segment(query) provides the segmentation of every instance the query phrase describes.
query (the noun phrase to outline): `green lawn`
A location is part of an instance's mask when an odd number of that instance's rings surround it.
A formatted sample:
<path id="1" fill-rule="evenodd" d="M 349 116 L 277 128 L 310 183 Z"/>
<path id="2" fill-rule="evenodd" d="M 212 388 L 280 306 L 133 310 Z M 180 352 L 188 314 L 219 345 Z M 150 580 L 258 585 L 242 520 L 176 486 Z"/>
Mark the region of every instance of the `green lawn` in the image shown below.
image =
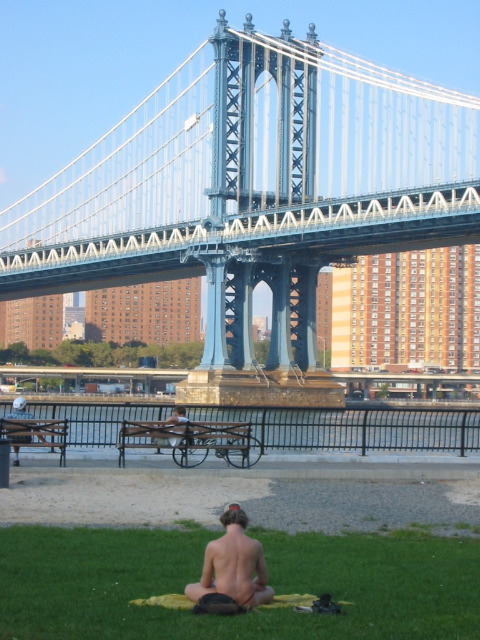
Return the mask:
<path id="1" fill-rule="evenodd" d="M 334 600 L 354 601 L 354 605 L 343 607 L 347 615 L 335 618 L 294 613 L 291 609 L 255 612 L 238 617 L 194 616 L 189 612 L 129 605 L 129 600 L 167 593 L 182 593 L 185 583 L 198 579 L 205 545 L 216 533 L 193 527 L 186 531 L 41 528 L 37 527 L 0 527 L 0 574 L 2 579 L 0 621 L 0 640 L 102 640 L 155 639 L 164 638 L 205 640 L 258 639 L 290 640 L 367 638 L 371 639 L 478 639 L 480 635 L 480 617 L 478 601 L 478 568 L 480 540 L 468 538 L 437 538 L 420 528 L 384 535 L 352 535 L 333 537 L 310 533 L 293 536 L 263 530 L 251 531 L 264 545 L 272 584 L 278 593 L 332 593 Z"/>

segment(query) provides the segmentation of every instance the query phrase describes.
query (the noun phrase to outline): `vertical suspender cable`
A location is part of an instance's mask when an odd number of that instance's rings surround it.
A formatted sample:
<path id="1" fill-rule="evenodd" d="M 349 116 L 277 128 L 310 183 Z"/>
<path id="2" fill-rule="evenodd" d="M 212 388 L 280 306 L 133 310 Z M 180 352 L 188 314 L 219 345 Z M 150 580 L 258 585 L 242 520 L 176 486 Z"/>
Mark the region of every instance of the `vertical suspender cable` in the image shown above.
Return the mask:
<path id="1" fill-rule="evenodd" d="M 456 106 L 450 106 L 451 120 L 450 152 L 450 174 L 454 182 L 456 182 L 457 178 L 460 174 L 458 165 L 457 161 L 458 155 L 458 107 Z"/>
<path id="2" fill-rule="evenodd" d="M 276 81 L 277 89 L 277 99 L 278 107 L 277 111 L 276 156 L 276 169 L 275 192 L 275 205 L 278 206 L 280 199 L 280 187 L 281 179 L 280 181 L 281 167 L 281 155 L 280 151 L 282 136 L 281 110 L 282 78 L 283 55 L 279 52 L 277 55 L 277 77 Z"/>
<path id="3" fill-rule="evenodd" d="M 468 109 L 466 113 L 467 131 L 467 145 L 468 143 L 467 152 L 467 179 L 472 180 L 476 175 L 476 154 L 477 132 L 476 121 L 477 117 L 475 113 L 472 109 Z"/>
<path id="4" fill-rule="evenodd" d="M 440 104 L 441 114 L 441 136 L 442 158 L 441 177 L 442 183 L 450 179 L 450 175 L 448 173 L 447 140 L 447 114 L 448 110 L 445 104 Z"/>
<path id="5" fill-rule="evenodd" d="M 363 142 L 364 138 L 364 82 L 356 82 L 356 113 L 355 136 L 355 157 L 354 192 L 359 194 L 365 191 L 363 178 L 364 174 L 363 168 L 364 164 L 363 160 L 364 156 Z"/>
<path id="6" fill-rule="evenodd" d="M 388 99 L 388 123 L 386 145 L 386 158 L 385 162 L 386 166 L 386 179 L 385 188 L 389 190 L 392 188 L 393 180 L 393 171 L 394 153 L 393 144 L 394 122 L 394 92 L 389 89 L 387 93 Z"/>
<path id="7" fill-rule="evenodd" d="M 302 143 L 302 156 L 303 160 L 302 165 L 302 180 L 301 178 L 302 190 L 301 197 L 302 203 L 305 202 L 306 195 L 307 175 L 307 155 L 308 133 L 308 129 L 309 107 L 308 103 L 309 87 L 309 81 L 308 64 L 305 56 L 305 61 L 303 71 L 304 75 L 303 112 L 303 120 L 301 125 L 303 130 Z"/>
<path id="8" fill-rule="evenodd" d="M 319 67 L 317 77 L 317 96 L 316 119 L 316 135 L 315 150 L 311 151 L 317 154 L 316 163 L 316 176 L 314 190 L 314 197 L 316 201 L 323 192 L 321 185 L 322 181 L 322 174 L 321 133 L 322 94 L 322 77 L 323 71 Z"/>
<path id="9" fill-rule="evenodd" d="M 402 146 L 402 166 L 400 183 L 396 188 L 402 188 L 406 187 L 408 180 L 409 158 L 410 139 L 409 130 L 409 96 L 404 94 L 402 99 L 403 105 L 402 116 L 403 114 L 402 123 L 402 131 L 403 133 L 401 142 Z"/>
<path id="10" fill-rule="evenodd" d="M 367 142 L 367 158 L 366 163 L 368 167 L 368 173 L 367 180 L 368 178 L 367 188 L 368 192 L 372 193 L 374 189 L 373 176 L 373 156 L 374 152 L 373 143 L 373 130 L 374 126 L 373 117 L 373 97 L 374 87 L 370 85 L 367 88 L 367 93 L 368 119 Z"/>
<path id="11" fill-rule="evenodd" d="M 371 166 L 371 180 L 372 178 L 371 191 L 378 191 L 378 172 L 379 152 L 378 135 L 380 127 L 380 123 L 378 115 L 379 113 L 379 90 L 377 86 L 374 86 L 372 90 L 373 104 L 372 131 L 372 143 Z"/>
<path id="12" fill-rule="evenodd" d="M 295 112 L 294 108 L 295 104 L 295 63 L 293 60 L 289 67 L 289 75 L 288 80 L 290 89 L 289 93 L 290 103 L 289 114 L 290 118 L 289 127 L 289 155 L 287 164 L 288 170 L 288 179 L 286 184 L 288 191 L 288 203 L 290 206 L 292 202 L 293 188 L 293 155 L 295 124 L 294 122 L 295 118 Z"/>
<path id="13" fill-rule="evenodd" d="M 422 161 L 423 149 L 423 140 L 422 138 L 423 132 L 421 124 L 422 114 L 422 99 L 416 99 L 415 120 L 415 139 L 416 147 L 414 155 L 415 155 L 415 178 L 416 184 L 420 185 L 423 184 L 423 165 Z"/>
<path id="14" fill-rule="evenodd" d="M 385 90 L 382 90 L 381 95 L 381 118 L 380 127 L 381 125 L 380 134 L 380 147 L 379 151 L 380 155 L 380 172 L 379 181 L 380 179 L 379 187 L 381 191 L 385 191 L 387 184 L 386 178 L 387 168 L 387 142 L 389 122 L 388 97 L 389 92 Z"/>
<path id="15" fill-rule="evenodd" d="M 254 132 L 252 130 L 253 123 L 252 120 L 249 124 L 249 155 L 247 160 L 252 168 L 250 172 L 250 178 L 247 186 L 249 191 L 249 207 L 251 208 L 253 200 L 254 178 L 254 174 L 256 166 L 254 149 L 256 148 L 253 139 Z M 253 114 L 250 115 L 254 122 L 256 112 L 254 103 L 255 89 L 255 82 L 256 74 L 255 70 L 256 50 L 256 44 L 252 43 L 251 59 L 252 71 L 249 77 L 250 86 L 249 89 L 249 94 L 251 96 L 251 109 L 253 109 Z"/>
<path id="16" fill-rule="evenodd" d="M 263 95 L 263 135 L 262 152 L 263 158 L 256 158 L 262 171 L 261 183 L 262 195 L 262 208 L 266 208 L 266 197 L 269 186 L 271 183 L 271 178 L 269 174 L 271 170 L 271 164 L 269 161 L 269 154 L 271 142 L 270 137 L 272 122 L 270 117 L 271 103 L 271 91 L 272 81 L 270 77 L 270 51 L 266 51 L 264 58 L 264 74 L 268 75 L 268 79 L 262 91 Z M 276 143 L 276 147 L 278 150 L 278 141 L 274 135 L 273 139 Z M 278 97 L 278 86 L 276 83 L 277 92 Z M 276 184 L 274 180 L 273 186 Z"/>
<path id="17" fill-rule="evenodd" d="M 242 116 L 245 114 L 243 102 L 245 88 L 244 83 L 245 78 L 244 75 L 245 56 L 244 54 L 245 40 L 240 37 L 239 42 L 238 80 L 237 93 L 237 103 L 236 108 L 237 112 L 236 133 L 237 137 L 236 164 L 236 212 L 240 211 L 241 183 L 240 177 L 242 157 L 241 150 L 242 146 L 245 142 L 242 137 L 244 133 L 244 123 L 242 123 Z M 250 158 L 245 158 L 246 163 L 252 160 Z M 244 185 L 249 189 L 250 185 Z M 231 106 L 233 111 L 234 105 Z"/>
<path id="18" fill-rule="evenodd" d="M 350 82 L 348 78 L 343 78 L 342 114 L 342 130 L 341 134 L 342 140 L 341 169 L 341 196 L 345 196 L 347 194 L 348 186 L 349 165 L 350 161 L 348 152 L 350 139 L 349 138 L 349 105 L 350 97 L 349 92 Z"/>
<path id="19" fill-rule="evenodd" d="M 331 198 L 334 194 L 334 177 L 335 137 L 335 111 L 336 107 L 335 92 L 336 88 L 335 84 L 336 78 L 335 74 L 331 73 L 330 76 L 329 109 L 329 113 L 328 156 L 328 181 L 327 196 Z"/>

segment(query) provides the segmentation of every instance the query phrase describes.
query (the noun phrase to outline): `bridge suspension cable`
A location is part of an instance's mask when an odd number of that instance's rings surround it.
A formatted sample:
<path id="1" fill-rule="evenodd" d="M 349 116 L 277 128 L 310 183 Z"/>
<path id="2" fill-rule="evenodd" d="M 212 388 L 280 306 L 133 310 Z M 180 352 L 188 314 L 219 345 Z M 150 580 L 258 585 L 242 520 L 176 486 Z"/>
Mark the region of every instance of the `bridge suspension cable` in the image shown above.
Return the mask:
<path id="1" fill-rule="evenodd" d="M 272 82 L 266 81 L 260 72 L 261 86 L 265 88 L 263 102 L 270 107 L 258 110 L 255 131 L 255 191 L 261 194 L 258 198 L 263 209 L 270 193 L 275 191 L 274 202 L 278 204 L 289 195 L 280 193 L 272 171 L 265 170 L 265 150 L 280 134 L 274 113 L 281 89 L 280 68 L 291 60 L 290 84 L 292 96 L 301 84 L 307 96 L 310 69 L 316 69 L 317 114 L 314 141 L 306 139 L 309 113 L 300 106 L 291 118 L 291 140 L 302 140 L 304 158 L 313 148 L 316 155 L 314 199 L 380 192 L 474 179 L 478 176 L 480 109 L 480 98 L 441 87 L 383 67 L 323 43 L 303 42 L 291 36 L 276 38 L 253 31 L 249 32 L 228 28 L 239 40 L 241 49 L 249 45 L 255 51 L 263 50 L 263 70 Z M 296 167 L 295 150 L 291 151 L 291 166 Z M 311 195 L 302 192 L 303 200 L 311 200 Z M 294 96 L 291 109 L 296 108 Z M 272 91 L 272 84 L 277 87 L 277 92 Z M 255 90 L 259 93 L 259 80 Z"/>
<path id="2" fill-rule="evenodd" d="M 42 185 L 0 213 L 1 249 L 5 251 L 40 244 L 51 244 L 155 226 L 172 224 L 198 214 L 207 205 L 203 194 L 210 181 L 211 131 L 212 94 L 211 89 L 213 64 L 205 55 L 206 41 L 134 109 L 88 149 Z"/>
<path id="3" fill-rule="evenodd" d="M 453 91 L 367 61 L 310 37 L 304 42 L 294 38 L 289 30 L 279 39 L 251 30 L 241 31 L 228 27 L 226 33 L 238 42 L 238 60 L 231 63 L 229 134 L 239 136 L 227 160 L 227 172 L 239 173 L 230 179 L 226 214 L 231 217 L 243 211 L 289 206 L 328 198 L 367 194 L 468 180 L 478 177 L 480 110 L 480 98 Z M 88 149 L 42 185 L 0 213 L 1 251 L 12 251 L 31 246 L 58 244 L 199 220 L 209 215 L 209 203 L 204 191 L 211 186 L 212 152 L 214 67 L 208 41 L 204 42 L 133 110 Z M 251 94 L 255 113 L 252 131 L 241 122 L 242 103 Z M 244 73 L 244 62 L 252 52 L 257 65 L 255 74 Z M 278 145 L 279 139 L 290 139 L 290 147 Z M 245 136 L 252 136 L 252 145 Z"/>

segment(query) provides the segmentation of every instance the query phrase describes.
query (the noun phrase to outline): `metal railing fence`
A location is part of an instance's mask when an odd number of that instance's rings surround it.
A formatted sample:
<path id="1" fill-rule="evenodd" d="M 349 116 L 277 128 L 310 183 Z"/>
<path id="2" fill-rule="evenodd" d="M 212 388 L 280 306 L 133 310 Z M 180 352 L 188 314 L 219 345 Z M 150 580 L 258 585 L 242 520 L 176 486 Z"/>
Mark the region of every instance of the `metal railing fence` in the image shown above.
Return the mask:
<path id="1" fill-rule="evenodd" d="M 188 416 L 193 421 L 215 421 L 248 422 L 252 423 L 252 435 L 261 442 L 264 450 L 327 451 L 359 452 L 365 456 L 370 451 L 421 451 L 458 453 L 462 458 L 469 452 L 480 452 L 480 408 L 448 408 L 348 407 L 343 409 L 250 407 L 246 408 L 232 407 L 188 406 Z M 29 411 L 40 418 L 65 419 L 69 421 L 68 445 L 74 447 L 116 447 L 118 435 L 123 420 L 164 421 L 172 412 L 172 404 L 124 403 L 60 403 L 31 401 L 28 406 Z M 0 417 L 7 415 L 11 409 L 10 403 L 0 401 Z"/>

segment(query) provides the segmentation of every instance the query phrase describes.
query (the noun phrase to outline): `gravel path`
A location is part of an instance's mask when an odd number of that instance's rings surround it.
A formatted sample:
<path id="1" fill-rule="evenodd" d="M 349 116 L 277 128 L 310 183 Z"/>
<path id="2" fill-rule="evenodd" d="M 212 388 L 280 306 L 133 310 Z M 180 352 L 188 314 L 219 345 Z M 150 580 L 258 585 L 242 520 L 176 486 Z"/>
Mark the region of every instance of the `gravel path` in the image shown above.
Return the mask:
<path id="1" fill-rule="evenodd" d="M 434 480 L 406 479 L 384 480 L 285 478 L 259 478 L 248 476 L 189 475 L 181 472 L 162 474 L 153 470 L 91 469 L 85 471 L 62 469 L 20 469 L 12 471 L 9 489 L 0 489 L 0 525 L 19 524 L 34 524 L 60 526 L 150 527 L 181 528 L 189 521 L 195 521 L 212 530 L 220 530 L 218 519 L 228 501 L 239 501 L 249 515 L 252 525 L 294 533 L 305 531 L 322 532 L 327 535 L 338 535 L 349 532 L 379 532 L 425 525 L 436 535 L 480 536 L 480 480 Z"/>
<path id="2" fill-rule="evenodd" d="M 332 536 L 348 532 L 376 532 L 410 527 L 414 523 L 421 525 L 431 525 L 431 531 L 436 535 L 480 535 L 480 481 L 462 481 L 450 482 L 430 481 L 394 482 L 318 480 L 279 480 L 273 482 L 271 488 L 272 495 L 256 500 L 243 501 L 243 506 L 254 524 L 293 533 L 304 531 L 318 531 Z M 458 529 L 460 523 L 470 527 Z"/>

